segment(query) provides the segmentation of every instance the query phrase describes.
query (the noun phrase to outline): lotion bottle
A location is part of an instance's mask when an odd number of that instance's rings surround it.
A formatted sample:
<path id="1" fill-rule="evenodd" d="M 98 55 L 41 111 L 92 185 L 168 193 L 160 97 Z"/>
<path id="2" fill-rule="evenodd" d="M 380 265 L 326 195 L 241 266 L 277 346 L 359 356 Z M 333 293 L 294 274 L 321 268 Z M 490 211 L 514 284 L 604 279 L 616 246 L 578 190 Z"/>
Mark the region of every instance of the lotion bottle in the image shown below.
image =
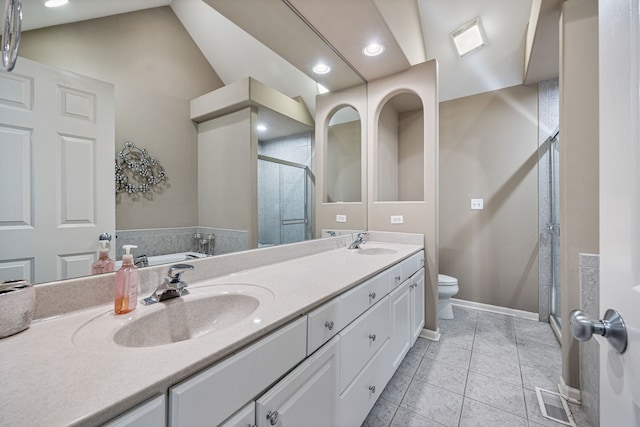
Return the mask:
<path id="1" fill-rule="evenodd" d="M 136 308 L 137 301 L 138 281 L 138 269 L 133 263 L 133 257 L 129 250 L 138 247 L 134 245 L 123 245 L 124 253 L 121 267 L 116 273 L 116 286 L 115 293 L 114 310 L 116 314 L 124 314 L 130 312 Z"/>
<path id="2" fill-rule="evenodd" d="M 100 246 L 98 258 L 92 265 L 92 275 L 113 272 L 115 268 L 115 264 L 113 260 L 109 258 L 108 253 L 109 252 L 108 241 L 104 240 L 100 240 Z"/>

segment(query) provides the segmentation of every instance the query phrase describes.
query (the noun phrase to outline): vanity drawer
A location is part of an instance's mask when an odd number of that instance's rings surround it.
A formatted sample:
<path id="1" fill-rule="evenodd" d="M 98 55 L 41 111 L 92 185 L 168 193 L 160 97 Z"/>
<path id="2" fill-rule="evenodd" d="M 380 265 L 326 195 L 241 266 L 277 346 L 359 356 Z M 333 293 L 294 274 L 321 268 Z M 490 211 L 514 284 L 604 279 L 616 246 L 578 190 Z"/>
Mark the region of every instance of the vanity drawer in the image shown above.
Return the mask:
<path id="1" fill-rule="evenodd" d="M 359 285 L 341 296 L 341 305 L 340 309 L 342 325 L 346 326 L 354 320 L 361 314 L 381 300 L 389 291 L 389 271 L 387 270 Z"/>
<path id="2" fill-rule="evenodd" d="M 390 312 L 389 297 L 385 297 L 382 301 L 347 327 L 340 333 L 341 339 L 340 353 L 341 357 L 340 389 L 342 392 L 357 375 L 363 367 L 389 337 L 390 321 Z"/>
<path id="3" fill-rule="evenodd" d="M 169 426 L 200 426 L 205 419 L 208 425 L 217 425 L 226 419 L 305 358 L 306 350 L 307 316 L 285 326 L 263 339 L 234 355 L 169 389 Z"/>
<path id="4" fill-rule="evenodd" d="M 401 279 L 400 284 L 406 280 L 411 277 L 414 273 L 424 266 L 424 259 L 425 261 L 424 251 L 420 251 L 400 263 L 401 271 Z"/>
<path id="5" fill-rule="evenodd" d="M 341 330 L 342 326 L 340 319 L 340 298 L 336 298 L 316 309 L 308 314 L 307 356 L 311 354 Z"/>
<path id="6" fill-rule="evenodd" d="M 403 282 L 402 277 L 402 269 L 401 264 L 397 264 L 389 268 L 388 272 L 389 278 L 389 290 L 392 291 L 395 289 Z"/>
<path id="7" fill-rule="evenodd" d="M 340 426 L 347 427 L 360 426 L 366 418 L 369 412 L 381 394 L 392 375 L 389 350 L 389 341 L 387 340 L 362 371 L 344 392 L 340 395 Z"/>

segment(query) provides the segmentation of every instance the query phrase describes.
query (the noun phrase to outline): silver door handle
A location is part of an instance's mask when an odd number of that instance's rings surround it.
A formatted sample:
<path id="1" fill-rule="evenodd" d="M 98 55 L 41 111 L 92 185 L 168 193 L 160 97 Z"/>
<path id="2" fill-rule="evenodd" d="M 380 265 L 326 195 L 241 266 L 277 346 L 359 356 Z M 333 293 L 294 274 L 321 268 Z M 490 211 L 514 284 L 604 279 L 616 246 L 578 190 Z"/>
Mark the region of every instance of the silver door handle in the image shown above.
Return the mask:
<path id="1" fill-rule="evenodd" d="M 594 333 L 605 337 L 613 348 L 619 353 L 624 353 L 627 346 L 627 333 L 626 326 L 621 316 L 616 310 L 609 309 L 605 312 L 604 319 L 597 321 L 592 321 L 582 310 L 573 310 L 569 315 L 571 333 L 578 341 L 588 341 L 592 337 Z"/>

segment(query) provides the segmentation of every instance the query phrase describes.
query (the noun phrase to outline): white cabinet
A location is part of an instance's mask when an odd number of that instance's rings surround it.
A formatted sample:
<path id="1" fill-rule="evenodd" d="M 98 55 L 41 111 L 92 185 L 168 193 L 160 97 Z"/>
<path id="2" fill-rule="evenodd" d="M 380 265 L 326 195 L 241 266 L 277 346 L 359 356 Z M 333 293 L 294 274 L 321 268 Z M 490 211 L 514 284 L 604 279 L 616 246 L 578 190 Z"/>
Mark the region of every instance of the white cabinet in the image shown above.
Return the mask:
<path id="1" fill-rule="evenodd" d="M 374 307 L 366 312 L 347 327 L 339 334 L 342 338 L 340 352 L 341 359 L 340 391 L 343 391 L 362 369 L 367 362 L 377 351 L 387 339 L 389 336 L 389 298 L 386 297 Z"/>
<path id="2" fill-rule="evenodd" d="M 307 356 L 312 353 L 336 334 L 342 329 L 342 324 L 340 316 L 340 298 L 336 298 L 316 309 L 308 314 Z"/>
<path id="3" fill-rule="evenodd" d="M 360 426 L 375 403 L 394 372 L 390 367 L 389 356 L 389 340 L 387 340 L 369 362 L 365 366 L 356 378 L 340 396 L 340 426 L 347 427 Z"/>
<path id="4" fill-rule="evenodd" d="M 425 273 L 422 267 L 411 279 L 411 314 L 412 346 L 419 336 L 424 326 L 425 320 Z"/>
<path id="5" fill-rule="evenodd" d="M 166 425 L 166 400 L 164 395 L 161 395 L 141 404 L 112 420 L 104 425 L 106 427 L 154 427 Z"/>
<path id="6" fill-rule="evenodd" d="M 255 403 L 256 402 L 252 401 L 244 407 L 226 421 L 219 425 L 219 427 L 255 427 Z"/>
<path id="7" fill-rule="evenodd" d="M 394 370 L 398 368 L 403 359 L 420 334 L 424 325 L 424 303 L 425 287 L 424 270 L 422 268 L 390 294 L 391 317 L 390 348 L 390 357 L 391 365 Z"/>
<path id="8" fill-rule="evenodd" d="M 256 423 L 257 427 L 278 426 L 336 426 L 338 422 L 338 352 L 340 337 L 335 337 L 321 348 L 282 380 L 256 401 Z"/>
<path id="9" fill-rule="evenodd" d="M 412 334 L 413 332 L 411 324 L 412 318 L 412 280 L 407 280 L 390 294 L 391 321 L 390 342 L 390 358 L 393 370 L 397 369 L 412 345 Z"/>
<path id="10" fill-rule="evenodd" d="M 389 271 L 388 269 L 345 293 L 340 297 L 341 301 L 340 312 L 341 310 L 341 320 L 345 327 L 368 309 L 372 307 L 386 295 L 389 293 Z"/>
<path id="11" fill-rule="evenodd" d="M 207 425 L 218 425 L 251 400 L 306 357 L 307 316 L 291 323 L 236 354 L 187 380 L 169 389 L 169 426 L 176 427 L 199 426 L 206 420 Z"/>

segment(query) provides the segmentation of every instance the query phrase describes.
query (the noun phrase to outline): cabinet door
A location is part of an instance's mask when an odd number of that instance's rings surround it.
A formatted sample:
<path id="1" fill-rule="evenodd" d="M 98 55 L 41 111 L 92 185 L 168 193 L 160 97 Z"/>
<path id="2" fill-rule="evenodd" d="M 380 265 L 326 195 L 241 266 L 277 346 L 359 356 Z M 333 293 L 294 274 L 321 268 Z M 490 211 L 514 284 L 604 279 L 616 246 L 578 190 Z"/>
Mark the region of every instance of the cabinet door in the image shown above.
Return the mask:
<path id="1" fill-rule="evenodd" d="M 411 295 L 411 323 L 412 337 L 411 344 L 413 345 L 419 336 L 424 326 L 424 322 L 425 312 L 424 308 L 425 290 L 425 286 L 424 269 L 420 269 L 414 276 L 411 281 L 412 282 Z"/>
<path id="2" fill-rule="evenodd" d="M 255 403 L 256 402 L 252 401 L 235 414 L 228 419 L 226 421 L 219 425 L 219 427 L 255 427 Z"/>
<path id="3" fill-rule="evenodd" d="M 390 347 L 392 367 L 395 372 L 410 348 L 412 344 L 413 328 L 412 330 L 413 302 L 413 280 L 407 280 L 390 294 L 391 315 Z"/>
<path id="4" fill-rule="evenodd" d="M 338 425 L 338 350 L 340 342 L 340 337 L 336 336 L 256 401 L 256 423 L 257 427 L 280 426 L 302 426 L 309 427 L 316 426 L 320 427 Z"/>
<path id="5" fill-rule="evenodd" d="M 305 358 L 306 350 L 307 319 L 306 316 L 280 329 L 210 368 L 170 388 L 169 393 L 169 425 L 173 427 L 201 426 L 205 422 L 209 425 L 217 425 L 226 419 Z"/>
<path id="6" fill-rule="evenodd" d="M 166 412 L 164 395 L 160 395 L 126 412 L 104 425 L 104 427 L 151 427 L 164 426 L 166 423 L 165 416 Z"/>

